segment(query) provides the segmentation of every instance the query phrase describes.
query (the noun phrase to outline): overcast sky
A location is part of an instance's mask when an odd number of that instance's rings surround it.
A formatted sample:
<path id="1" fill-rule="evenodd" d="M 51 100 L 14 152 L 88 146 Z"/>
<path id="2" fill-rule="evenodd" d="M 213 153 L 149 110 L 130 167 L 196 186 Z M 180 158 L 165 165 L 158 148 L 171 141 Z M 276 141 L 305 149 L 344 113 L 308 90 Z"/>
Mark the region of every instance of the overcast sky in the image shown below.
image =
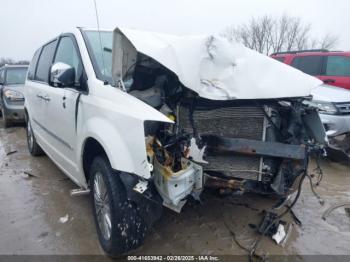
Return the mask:
<path id="1" fill-rule="evenodd" d="M 327 33 L 331 33 L 339 37 L 338 50 L 350 50 L 350 35 L 349 31 L 350 17 L 350 0 L 204 0 L 97 0 L 101 28 L 113 28 L 118 25 L 126 27 L 179 34 L 204 33 L 214 33 L 220 31 L 229 25 L 239 25 L 246 22 L 251 18 L 267 14 L 274 16 L 285 14 L 301 17 L 305 23 L 311 23 L 314 36 L 321 36 Z M 96 27 L 96 21 L 93 0 L 0 0 L 0 57 L 8 57 L 18 60 L 31 59 L 34 51 L 43 43 L 68 29 L 79 26 L 84 27 Z"/>

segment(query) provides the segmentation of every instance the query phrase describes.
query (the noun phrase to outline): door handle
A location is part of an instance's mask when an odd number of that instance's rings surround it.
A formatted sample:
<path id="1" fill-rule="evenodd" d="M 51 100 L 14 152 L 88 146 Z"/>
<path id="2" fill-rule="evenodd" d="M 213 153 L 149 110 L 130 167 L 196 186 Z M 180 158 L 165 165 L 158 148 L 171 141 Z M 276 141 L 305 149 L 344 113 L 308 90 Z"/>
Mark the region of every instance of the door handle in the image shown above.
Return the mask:
<path id="1" fill-rule="evenodd" d="M 36 97 L 46 101 L 50 101 L 51 100 L 49 96 L 47 95 L 43 95 L 39 93 L 40 94 L 35 95 L 38 96 Z"/>
<path id="2" fill-rule="evenodd" d="M 66 98 L 65 94 L 62 98 L 62 104 L 63 108 L 66 108 Z"/>
<path id="3" fill-rule="evenodd" d="M 50 101 L 51 100 L 49 96 L 48 95 L 44 95 L 43 97 L 42 95 L 42 99 L 46 101 Z"/>
<path id="4" fill-rule="evenodd" d="M 322 82 L 327 83 L 335 83 L 335 80 L 333 79 L 326 79 Z"/>

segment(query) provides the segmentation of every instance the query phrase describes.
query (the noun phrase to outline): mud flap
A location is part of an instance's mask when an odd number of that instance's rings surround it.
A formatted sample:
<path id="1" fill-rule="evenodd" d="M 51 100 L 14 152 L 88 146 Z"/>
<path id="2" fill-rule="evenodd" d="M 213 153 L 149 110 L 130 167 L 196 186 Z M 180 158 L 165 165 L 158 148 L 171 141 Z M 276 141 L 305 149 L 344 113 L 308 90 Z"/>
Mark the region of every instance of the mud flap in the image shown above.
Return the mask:
<path id="1" fill-rule="evenodd" d="M 318 113 L 315 109 L 310 109 L 306 114 L 302 116 L 303 123 L 305 124 L 306 129 L 309 136 L 315 139 L 315 141 L 319 144 L 324 145 L 328 144 L 328 141 L 325 130 Z"/>
<path id="2" fill-rule="evenodd" d="M 137 207 L 142 217 L 147 224 L 149 228 L 161 217 L 162 213 L 162 206 L 163 200 L 154 187 L 153 183 L 148 183 L 148 188 L 142 194 L 134 190 L 135 185 L 139 182 L 139 177 L 135 175 L 123 172 L 120 172 L 120 176 L 121 180 L 124 185 L 127 194 L 127 198 L 131 201 L 137 204 Z"/>
<path id="3" fill-rule="evenodd" d="M 330 144 L 330 146 L 326 148 L 327 156 L 330 160 L 337 162 L 345 163 L 346 164 L 350 165 L 350 155 L 346 153 L 346 152 L 341 149 L 340 149 L 333 147 Z"/>
<path id="4" fill-rule="evenodd" d="M 337 162 L 340 162 L 346 164 L 350 164 L 350 132 L 345 134 L 334 137 L 330 137 L 329 140 L 330 141 L 328 147 L 326 148 L 327 156 L 330 160 Z"/>

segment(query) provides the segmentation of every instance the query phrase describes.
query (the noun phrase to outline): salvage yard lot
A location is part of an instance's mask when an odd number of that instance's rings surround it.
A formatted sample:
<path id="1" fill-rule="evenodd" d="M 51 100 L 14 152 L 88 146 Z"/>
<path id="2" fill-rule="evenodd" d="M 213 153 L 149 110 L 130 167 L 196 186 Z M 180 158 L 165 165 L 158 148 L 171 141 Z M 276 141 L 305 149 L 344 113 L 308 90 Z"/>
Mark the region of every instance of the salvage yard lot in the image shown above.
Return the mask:
<path id="1" fill-rule="evenodd" d="M 19 126 L 8 129 L 0 128 L 0 254 L 61 254 L 104 255 L 99 245 L 91 212 L 89 196 L 70 197 L 69 191 L 77 187 L 45 156 L 34 158 L 29 155 L 26 144 L 25 129 Z M 203 196 L 203 204 L 189 202 L 180 215 L 164 208 L 162 219 L 157 222 L 146 240 L 145 245 L 131 254 L 153 255 L 158 254 L 190 254 L 194 255 L 205 254 L 219 255 L 238 254 L 243 255 L 247 253 L 236 245 L 227 226 L 232 230 L 243 245 L 249 246 L 257 236 L 252 227 L 261 221 L 261 212 L 274 204 L 275 200 L 252 195 L 247 195 L 222 199 L 207 191 Z M 301 227 L 294 225 L 284 248 L 275 244 L 270 238 L 264 238 L 258 248 L 257 254 L 289 254 L 308 255 L 313 254 L 350 255 L 350 218 L 343 208 L 337 209 L 330 214 L 326 221 L 321 220 L 322 213 L 332 204 L 350 201 L 350 174 L 348 166 L 324 160 L 321 164 L 324 172 L 324 178 L 317 191 L 325 201 L 325 205 L 321 206 L 310 190 L 309 181 L 304 182 L 302 194 L 294 209 L 295 213 L 302 223 Z M 311 172 L 315 166 L 313 161 L 310 168 Z M 289 216 L 284 220 L 291 221 Z"/>

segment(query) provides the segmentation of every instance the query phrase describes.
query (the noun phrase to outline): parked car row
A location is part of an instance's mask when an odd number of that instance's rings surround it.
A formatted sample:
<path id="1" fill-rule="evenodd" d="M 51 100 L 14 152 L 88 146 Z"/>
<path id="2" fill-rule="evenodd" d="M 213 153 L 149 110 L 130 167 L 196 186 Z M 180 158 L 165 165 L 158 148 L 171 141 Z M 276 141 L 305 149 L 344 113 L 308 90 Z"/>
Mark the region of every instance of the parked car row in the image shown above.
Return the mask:
<path id="1" fill-rule="evenodd" d="M 323 81 L 325 84 L 332 85 L 345 88 L 346 89 L 350 89 L 350 52 L 330 51 L 320 49 L 322 50 L 307 50 L 301 51 L 281 52 L 270 55 L 277 60 L 292 66 L 308 74 L 316 77 Z"/>
<path id="2" fill-rule="evenodd" d="M 24 118 L 24 85 L 26 77 L 28 67 L 21 65 L 6 65 L 0 69 L 0 108 L 4 126 L 6 127 L 10 126 L 14 122 L 23 122 Z"/>

